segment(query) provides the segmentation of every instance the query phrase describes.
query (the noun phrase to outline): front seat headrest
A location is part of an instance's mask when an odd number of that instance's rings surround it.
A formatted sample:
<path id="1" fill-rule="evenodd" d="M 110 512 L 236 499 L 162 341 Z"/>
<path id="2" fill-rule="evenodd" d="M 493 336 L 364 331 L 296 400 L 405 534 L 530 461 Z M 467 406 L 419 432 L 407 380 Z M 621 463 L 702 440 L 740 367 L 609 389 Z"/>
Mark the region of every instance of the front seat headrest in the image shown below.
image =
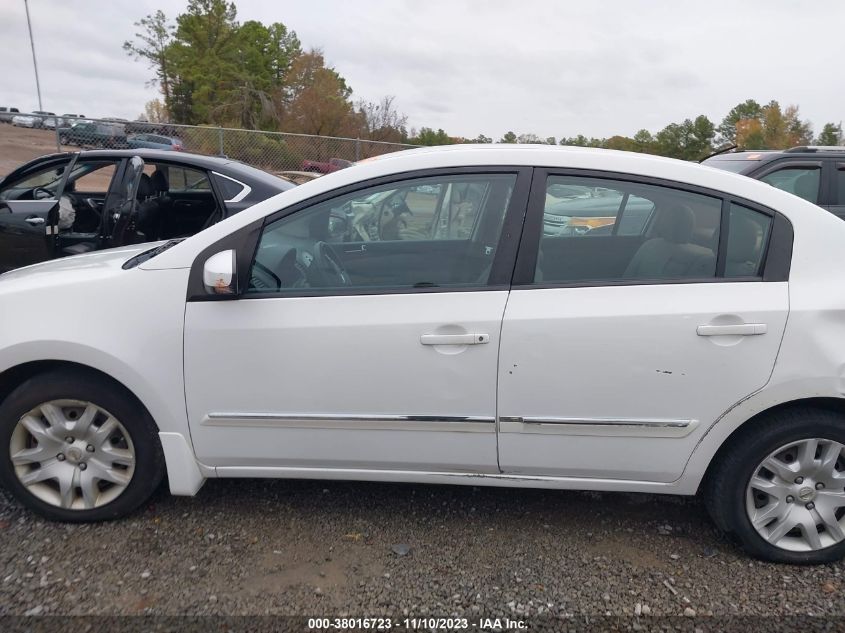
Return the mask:
<path id="1" fill-rule="evenodd" d="M 654 235 L 672 243 L 683 244 L 689 243 L 693 234 L 695 223 L 693 211 L 685 205 L 679 204 L 661 209 L 660 214 L 655 224 Z"/>
<path id="2" fill-rule="evenodd" d="M 143 201 L 153 195 L 153 188 L 150 176 L 146 174 L 142 173 L 137 187 L 136 197 L 139 201 Z"/>
<path id="3" fill-rule="evenodd" d="M 154 189 L 157 194 L 165 193 L 169 191 L 169 184 L 166 176 L 163 171 L 157 168 L 154 172 L 152 176 L 152 185 Z"/>

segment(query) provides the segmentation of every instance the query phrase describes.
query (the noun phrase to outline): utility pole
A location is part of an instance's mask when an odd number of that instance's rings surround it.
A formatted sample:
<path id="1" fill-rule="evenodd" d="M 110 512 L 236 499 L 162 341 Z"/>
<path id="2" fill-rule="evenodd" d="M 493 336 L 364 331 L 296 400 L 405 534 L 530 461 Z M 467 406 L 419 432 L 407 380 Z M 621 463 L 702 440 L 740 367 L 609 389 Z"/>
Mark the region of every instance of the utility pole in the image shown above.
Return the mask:
<path id="1" fill-rule="evenodd" d="M 36 56 L 34 42 L 31 25 L 30 15 L 28 5 L 28 0 L 24 0 L 29 34 L 31 46 L 34 70 L 35 72 L 36 85 L 38 97 L 38 104 L 39 110 L 43 110 L 41 95 L 40 86 Z"/>

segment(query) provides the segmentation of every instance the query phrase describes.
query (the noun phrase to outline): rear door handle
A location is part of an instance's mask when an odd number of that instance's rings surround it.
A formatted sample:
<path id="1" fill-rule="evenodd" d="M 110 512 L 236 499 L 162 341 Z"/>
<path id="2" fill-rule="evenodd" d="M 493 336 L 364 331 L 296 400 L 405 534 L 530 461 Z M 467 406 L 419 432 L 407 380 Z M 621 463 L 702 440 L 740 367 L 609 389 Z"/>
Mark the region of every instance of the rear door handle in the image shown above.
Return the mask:
<path id="1" fill-rule="evenodd" d="M 424 334 L 420 336 L 420 341 L 422 345 L 471 345 L 484 344 L 488 343 L 490 339 L 489 334 L 481 333 L 467 333 L 465 334 Z"/>
<path id="2" fill-rule="evenodd" d="M 767 333 L 767 324 L 755 323 L 750 324 L 712 325 L 699 325 L 696 333 L 700 336 L 740 336 L 761 335 Z"/>
<path id="3" fill-rule="evenodd" d="M 33 216 L 25 219 L 25 222 L 33 226 L 37 226 L 45 224 L 45 219 L 40 217 Z"/>

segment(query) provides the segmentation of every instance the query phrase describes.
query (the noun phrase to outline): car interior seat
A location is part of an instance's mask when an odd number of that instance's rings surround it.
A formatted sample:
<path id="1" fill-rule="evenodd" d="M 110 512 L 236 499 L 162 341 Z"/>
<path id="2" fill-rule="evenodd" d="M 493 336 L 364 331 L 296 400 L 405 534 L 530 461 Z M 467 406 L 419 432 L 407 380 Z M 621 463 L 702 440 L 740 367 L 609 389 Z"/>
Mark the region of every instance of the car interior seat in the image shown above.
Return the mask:
<path id="1" fill-rule="evenodd" d="M 709 277 L 715 273 L 716 256 L 713 250 L 691 243 L 695 228 L 695 217 L 693 212 L 687 205 L 680 204 L 661 208 L 651 232 L 652 237 L 642 244 L 635 253 L 624 274 L 624 278 L 631 279 L 686 278 Z"/>
<path id="2" fill-rule="evenodd" d="M 97 250 L 98 246 L 97 242 L 93 241 L 86 241 L 68 245 L 62 248 L 62 255 L 79 255 Z M 138 202 L 139 207 L 152 195 L 153 191 L 152 183 L 148 174 L 141 174 L 141 178 L 138 182 L 138 191 L 135 192 L 135 198 Z M 111 245 L 119 245 L 128 243 L 125 238 L 124 234 L 128 224 L 132 224 L 129 218 L 122 218 L 115 222 L 111 238 Z M 111 224 L 111 220 L 106 220 L 108 226 Z"/>
<path id="3" fill-rule="evenodd" d="M 158 240 L 162 232 L 162 224 L 165 210 L 169 205 L 170 201 L 167 195 L 169 188 L 167 177 L 161 169 L 156 168 L 151 177 L 144 173 L 142 180 L 146 179 L 148 190 L 148 194 L 139 199 L 139 206 L 135 226 L 140 237 L 150 241 Z M 139 195 L 144 187 L 139 186 Z"/>

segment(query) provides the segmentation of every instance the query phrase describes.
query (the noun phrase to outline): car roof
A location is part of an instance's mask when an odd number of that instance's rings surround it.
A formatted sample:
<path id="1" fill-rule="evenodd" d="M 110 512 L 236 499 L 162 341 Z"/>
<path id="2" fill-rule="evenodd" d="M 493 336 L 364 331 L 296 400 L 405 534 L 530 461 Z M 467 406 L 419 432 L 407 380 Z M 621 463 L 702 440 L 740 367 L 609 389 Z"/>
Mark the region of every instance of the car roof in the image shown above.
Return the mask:
<path id="1" fill-rule="evenodd" d="M 126 150 L 84 150 L 79 152 L 81 158 L 122 158 L 134 156 L 138 156 L 143 160 L 180 163 L 204 169 L 221 172 L 236 179 L 239 177 L 260 182 L 281 191 L 289 189 L 289 182 L 264 171 L 229 158 L 181 152 L 143 148 Z"/>
<path id="2" fill-rule="evenodd" d="M 269 196 L 276 192 L 286 191 L 292 187 L 291 182 L 264 171 L 229 158 L 163 150 L 149 149 L 130 149 L 128 150 L 84 150 L 77 152 L 65 152 L 43 155 L 19 167 L 0 179 L 1 181 L 23 168 L 31 167 L 39 163 L 67 159 L 76 153 L 83 159 L 120 159 L 137 156 L 147 161 L 177 163 L 217 172 L 249 185 L 254 189 L 257 184 L 272 190 L 264 192 Z"/>
<path id="3" fill-rule="evenodd" d="M 815 158 L 830 156 L 838 157 L 845 156 L 845 146 L 840 148 L 834 147 L 806 146 L 798 146 L 783 150 L 748 150 L 718 154 L 707 159 L 703 162 L 716 161 L 741 161 L 746 160 L 753 161 L 766 162 L 786 156 L 789 157 L 806 157 L 811 156 Z"/>

